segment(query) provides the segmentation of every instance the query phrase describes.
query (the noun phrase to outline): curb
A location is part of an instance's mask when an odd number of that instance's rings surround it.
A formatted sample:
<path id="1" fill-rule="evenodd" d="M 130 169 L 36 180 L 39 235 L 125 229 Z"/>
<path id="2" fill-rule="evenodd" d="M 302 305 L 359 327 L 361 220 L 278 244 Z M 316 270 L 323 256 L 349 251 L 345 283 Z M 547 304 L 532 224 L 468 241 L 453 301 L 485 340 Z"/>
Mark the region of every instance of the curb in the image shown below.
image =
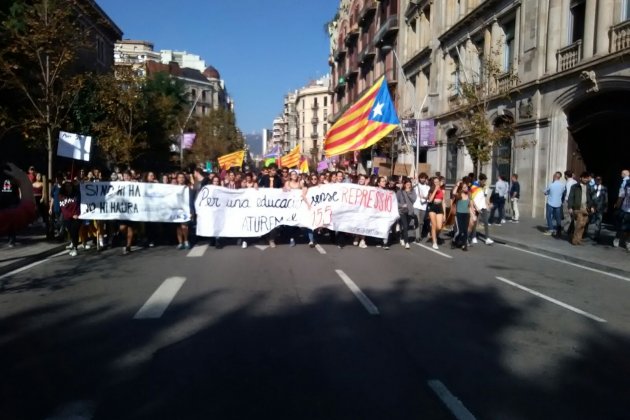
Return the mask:
<path id="1" fill-rule="evenodd" d="M 16 261 L 5 266 L 0 268 L 0 277 L 15 270 L 53 255 L 65 250 L 67 244 L 62 244 L 36 254 L 34 254 L 23 257 Z"/>
<path id="2" fill-rule="evenodd" d="M 530 251 L 548 255 L 551 257 L 573 263 L 583 265 L 605 272 L 622 276 L 626 276 L 630 277 L 630 271 L 627 271 L 615 268 L 588 260 L 583 259 L 552 251 L 534 246 L 525 244 L 500 237 L 492 237 L 495 243 L 503 245 L 508 245 Z M 483 234 L 477 234 L 481 237 L 485 237 Z"/>

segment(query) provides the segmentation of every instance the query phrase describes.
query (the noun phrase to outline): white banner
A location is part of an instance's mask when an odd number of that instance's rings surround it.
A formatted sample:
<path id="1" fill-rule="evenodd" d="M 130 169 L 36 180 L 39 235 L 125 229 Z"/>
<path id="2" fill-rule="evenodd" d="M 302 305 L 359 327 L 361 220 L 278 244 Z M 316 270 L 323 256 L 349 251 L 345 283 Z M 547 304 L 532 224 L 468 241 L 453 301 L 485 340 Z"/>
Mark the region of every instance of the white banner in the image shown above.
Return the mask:
<path id="1" fill-rule="evenodd" d="M 80 219 L 97 220 L 119 220 L 149 222 L 160 222 L 183 223 L 191 220 L 190 195 L 190 188 L 176 185 L 152 183 L 128 182 L 94 182 L 94 183 L 81 183 L 81 214 Z"/>
<path id="2" fill-rule="evenodd" d="M 71 158 L 77 160 L 90 161 L 91 141 L 92 140 L 91 136 L 80 135 L 78 134 L 60 131 L 59 136 L 58 148 L 57 155 L 59 156 Z"/>
<path id="3" fill-rule="evenodd" d="M 298 226 L 313 229 L 321 227 L 338 231 L 383 238 L 387 237 L 390 227 L 398 218 L 397 202 L 394 192 L 351 184 L 328 184 L 309 189 L 305 198 L 300 190 L 285 191 L 265 188 L 257 190 L 252 189 L 232 190 L 220 187 L 206 186 L 198 194 L 195 204 L 197 215 L 197 235 L 209 237 L 256 237 L 264 235 L 279 225 Z"/>

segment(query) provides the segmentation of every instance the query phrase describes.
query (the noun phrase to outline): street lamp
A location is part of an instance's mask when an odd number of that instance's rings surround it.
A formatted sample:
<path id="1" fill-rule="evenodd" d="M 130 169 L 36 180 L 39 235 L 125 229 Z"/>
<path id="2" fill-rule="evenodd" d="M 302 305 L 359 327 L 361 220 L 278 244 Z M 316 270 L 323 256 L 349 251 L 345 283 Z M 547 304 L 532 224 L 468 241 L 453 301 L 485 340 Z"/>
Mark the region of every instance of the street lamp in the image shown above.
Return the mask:
<path id="1" fill-rule="evenodd" d="M 195 99 L 188 115 L 184 122 L 184 124 L 180 126 L 180 139 L 179 143 L 180 155 L 180 166 L 183 170 L 183 145 L 184 133 L 184 129 L 187 125 L 194 111 L 199 100 L 203 93 L 208 91 L 207 89 L 205 90 L 200 90 L 199 93 Z"/>

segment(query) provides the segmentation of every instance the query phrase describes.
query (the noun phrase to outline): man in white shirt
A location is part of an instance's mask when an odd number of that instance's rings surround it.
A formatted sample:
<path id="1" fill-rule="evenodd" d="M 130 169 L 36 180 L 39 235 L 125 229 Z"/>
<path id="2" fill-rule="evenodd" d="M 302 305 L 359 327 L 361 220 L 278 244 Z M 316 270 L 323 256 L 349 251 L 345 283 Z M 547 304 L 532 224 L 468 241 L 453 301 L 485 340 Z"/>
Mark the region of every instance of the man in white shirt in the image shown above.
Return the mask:
<path id="1" fill-rule="evenodd" d="M 562 230 L 569 234 L 569 238 L 572 236 L 573 224 L 573 219 L 569 212 L 568 203 L 568 199 L 569 193 L 573 185 L 577 184 L 579 182 L 574 178 L 574 174 L 572 170 L 567 170 L 564 172 L 565 182 L 565 192 L 563 198 L 563 216 L 562 220 L 563 228 Z"/>
<path id="2" fill-rule="evenodd" d="M 415 232 L 415 236 L 416 242 L 421 242 L 423 237 L 423 233 L 427 233 L 428 229 L 424 229 L 428 196 L 430 188 L 427 182 L 428 178 L 427 174 L 423 172 L 418 175 L 418 184 L 414 187 L 417 198 L 413 205 L 415 211 L 415 215 L 417 219 L 417 224 Z"/>

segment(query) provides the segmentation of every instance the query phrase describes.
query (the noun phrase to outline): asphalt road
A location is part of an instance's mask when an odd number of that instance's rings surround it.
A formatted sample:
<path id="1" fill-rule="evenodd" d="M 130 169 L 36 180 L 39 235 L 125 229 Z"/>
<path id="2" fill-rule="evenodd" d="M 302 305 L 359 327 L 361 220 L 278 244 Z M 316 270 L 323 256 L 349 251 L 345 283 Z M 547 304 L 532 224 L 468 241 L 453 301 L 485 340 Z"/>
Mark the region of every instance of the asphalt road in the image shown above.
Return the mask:
<path id="1" fill-rule="evenodd" d="M 165 247 L 138 250 L 124 257 L 119 249 L 53 257 L 27 269 L 0 278 L 0 418 L 5 419 L 323 419 L 628 419 L 630 387 L 630 279 L 595 271 L 496 244 L 492 246 L 478 245 L 466 253 L 443 245 L 438 253 L 417 244 L 407 251 L 396 244 L 390 249 L 323 246 L 316 250 L 300 244 L 294 248 L 281 244 L 277 248 L 228 246 L 219 250 L 200 245 L 187 252 Z"/>

